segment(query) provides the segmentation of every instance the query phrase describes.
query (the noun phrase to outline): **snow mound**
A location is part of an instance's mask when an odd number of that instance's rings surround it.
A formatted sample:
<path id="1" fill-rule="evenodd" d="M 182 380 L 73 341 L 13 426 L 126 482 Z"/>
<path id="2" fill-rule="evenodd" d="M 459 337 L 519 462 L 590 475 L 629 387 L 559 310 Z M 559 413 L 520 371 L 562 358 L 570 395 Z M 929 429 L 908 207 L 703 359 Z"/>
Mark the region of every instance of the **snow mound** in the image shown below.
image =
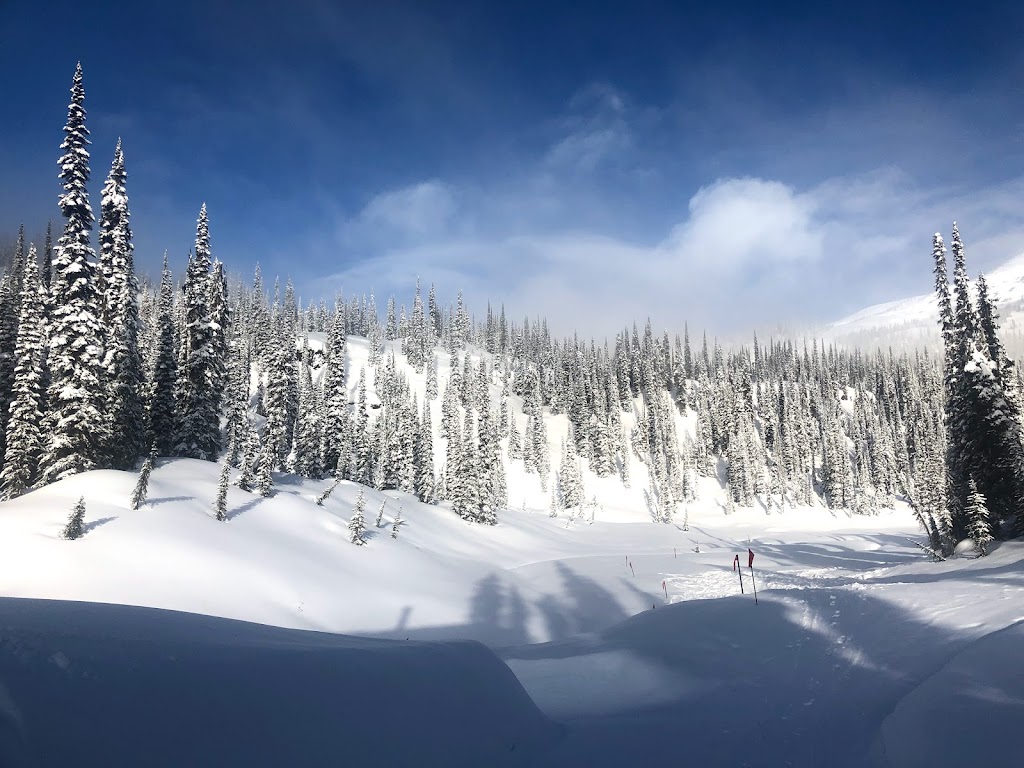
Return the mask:
<path id="1" fill-rule="evenodd" d="M 162 610 L 101 604 L 0 598 L 0 752 L 7 768 L 49 765 L 273 767 L 286 766 L 527 766 L 559 736 L 560 728 L 542 716 L 508 668 L 487 647 L 472 641 L 429 643 L 374 640 L 284 629 Z"/>
<path id="2" fill-rule="evenodd" d="M 981 638 L 956 655 L 934 675 L 924 681 L 899 703 L 895 710 L 882 724 L 879 748 L 891 768 L 900 768 L 925 765 L 969 765 L 977 763 L 981 755 L 1010 756 L 1019 752 L 1019 730 L 1024 714 L 1024 662 L 1019 651 L 1024 645 L 1024 620 Z M 941 738 L 936 738 L 936 726 L 941 726 Z"/>

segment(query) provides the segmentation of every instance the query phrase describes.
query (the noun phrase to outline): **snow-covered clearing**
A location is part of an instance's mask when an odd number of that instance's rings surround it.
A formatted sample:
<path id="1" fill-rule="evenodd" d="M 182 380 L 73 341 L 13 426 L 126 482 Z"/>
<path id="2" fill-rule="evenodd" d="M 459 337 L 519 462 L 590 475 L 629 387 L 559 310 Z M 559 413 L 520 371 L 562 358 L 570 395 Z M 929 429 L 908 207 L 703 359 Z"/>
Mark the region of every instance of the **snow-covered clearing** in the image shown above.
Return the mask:
<path id="1" fill-rule="evenodd" d="M 368 523 L 386 499 L 384 522 L 364 548 L 348 543 L 346 523 L 360 486 L 342 484 L 320 508 L 313 501 L 328 482 L 283 477 L 268 500 L 231 488 L 229 522 L 215 522 L 210 511 L 219 469 L 214 463 L 162 459 L 152 477 L 148 503 L 134 512 L 126 504 L 136 476 L 107 470 L 76 476 L 0 506 L 0 745 L 8 765 L 682 765 L 944 765 L 968 759 L 994 736 L 1009 742 L 1012 722 L 1024 713 L 1024 666 L 1018 654 L 1024 608 L 1024 546 L 1003 543 L 988 558 L 929 563 L 908 538 L 918 535 L 906 511 L 871 518 L 835 517 L 825 509 L 789 510 L 783 515 L 745 509 L 725 518 L 716 503 L 691 508 L 690 527 L 643 522 L 572 522 L 537 511 L 508 510 L 496 528 L 466 524 L 442 506 L 425 506 L 402 494 L 366 490 Z M 81 494 L 87 499 L 87 534 L 77 542 L 58 538 L 70 508 Z M 743 568 L 744 596 L 731 562 L 754 550 L 759 605 L 754 603 L 748 569 Z M 407 522 L 393 540 L 390 522 L 400 506 Z"/>

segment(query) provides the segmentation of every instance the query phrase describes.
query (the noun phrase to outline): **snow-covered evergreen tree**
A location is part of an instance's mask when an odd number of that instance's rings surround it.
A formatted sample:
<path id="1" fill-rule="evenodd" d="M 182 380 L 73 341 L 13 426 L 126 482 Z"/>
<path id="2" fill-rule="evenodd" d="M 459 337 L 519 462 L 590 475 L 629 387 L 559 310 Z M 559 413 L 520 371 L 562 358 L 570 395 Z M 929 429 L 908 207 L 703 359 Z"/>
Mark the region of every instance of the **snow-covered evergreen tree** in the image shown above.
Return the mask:
<path id="1" fill-rule="evenodd" d="M 511 414 L 509 418 L 509 433 L 508 456 L 510 461 L 523 458 L 523 449 L 521 437 L 517 427 L 515 414 Z"/>
<path id="2" fill-rule="evenodd" d="M 258 470 L 261 454 L 259 437 L 254 428 L 246 422 L 242 432 L 243 441 L 239 451 L 240 456 L 239 463 L 240 472 L 235 482 L 238 487 L 245 491 L 252 491 L 257 480 Z"/>
<path id="3" fill-rule="evenodd" d="M 978 489 L 975 479 L 972 475 L 968 481 L 968 493 L 964 509 L 964 513 L 967 520 L 967 532 L 969 537 L 973 542 L 980 557 L 986 555 L 988 546 L 992 541 L 991 524 L 986 498 Z"/>
<path id="4" fill-rule="evenodd" d="M 6 427 L 5 454 L 3 468 L 0 474 L 0 494 L 5 499 L 14 498 L 29 489 L 36 480 L 42 442 L 41 425 L 44 419 L 42 411 L 43 385 L 43 368 L 46 342 L 44 321 L 45 293 L 39 281 L 35 247 L 31 247 L 22 282 L 17 341 L 14 352 L 15 367 L 9 418 Z"/>
<path id="5" fill-rule="evenodd" d="M 67 523 L 62 532 L 62 537 L 67 540 L 75 540 L 80 538 L 85 534 L 84 526 L 85 506 L 84 497 L 80 497 L 72 510 Z"/>
<path id="6" fill-rule="evenodd" d="M 155 340 L 154 364 L 150 374 L 147 435 L 158 455 L 173 455 L 176 443 L 177 411 L 175 397 L 175 390 L 177 379 L 177 357 L 175 353 L 174 324 L 174 285 L 165 252 L 159 291 Z"/>
<path id="7" fill-rule="evenodd" d="M 365 500 L 362 489 L 360 489 L 354 510 L 348 525 L 350 542 L 358 546 L 362 546 L 367 545 L 365 519 L 364 520 Z"/>
<path id="8" fill-rule="evenodd" d="M 339 457 L 347 451 L 348 397 L 346 386 L 346 370 L 345 366 L 346 344 L 345 320 L 339 302 L 335 309 L 335 314 L 328 337 L 325 352 L 325 361 L 322 375 L 325 406 L 325 421 L 323 428 L 325 435 L 325 449 L 324 462 L 326 466 L 336 466 L 339 462 Z M 345 463 L 349 462 L 346 455 Z"/>
<path id="9" fill-rule="evenodd" d="M 226 452 L 222 463 L 215 503 L 215 517 L 219 522 L 227 521 L 227 498 L 230 479 L 230 472 L 231 466 L 230 455 L 232 451 L 230 450 Z"/>
<path id="10" fill-rule="evenodd" d="M 501 458 L 497 432 L 488 406 L 484 405 L 480 413 L 478 459 L 478 485 L 479 489 L 478 506 L 478 521 L 492 525 L 498 522 L 497 511 L 507 505 L 508 492 L 504 465 Z"/>
<path id="11" fill-rule="evenodd" d="M 59 204 L 66 224 L 56 247 L 51 288 L 51 318 L 48 361 L 50 380 L 47 395 L 48 413 L 44 430 L 47 437 L 41 459 L 41 480 L 46 483 L 95 468 L 103 461 L 103 447 L 109 444 L 105 431 L 106 421 L 102 415 L 104 393 L 110 390 L 103 371 L 103 335 L 97 315 L 97 299 L 94 281 L 93 249 L 90 243 L 93 215 L 89 202 L 87 187 L 89 176 L 88 130 L 85 125 L 84 94 L 81 65 L 75 71 L 60 163 L 63 189 Z"/>
<path id="12" fill-rule="evenodd" d="M 12 271 L 4 274 L 0 282 L 0 454 L 6 451 L 5 437 L 13 392 L 16 362 L 16 341 L 18 333 L 19 299 L 15 277 Z"/>
<path id="13" fill-rule="evenodd" d="M 100 316 L 102 325 L 106 332 L 104 366 L 106 380 L 109 384 L 105 414 L 108 420 L 107 432 L 110 442 L 105 451 L 115 468 L 127 469 L 133 466 L 144 450 L 145 438 L 145 416 L 143 360 L 140 351 L 139 326 L 138 285 L 134 270 L 133 247 L 123 150 L 119 138 L 109 175 L 103 188 L 99 236 L 100 260 L 97 278 Z"/>
<path id="14" fill-rule="evenodd" d="M 130 506 L 132 510 L 138 510 L 141 505 L 146 502 L 148 493 L 149 480 L 154 466 L 155 458 L 155 454 L 151 453 L 147 457 L 142 466 L 137 482 L 130 499 Z"/>
<path id="15" fill-rule="evenodd" d="M 204 202 L 198 215 L 195 254 L 190 258 L 183 288 L 184 326 L 179 344 L 179 363 L 177 396 L 178 424 L 176 455 L 213 461 L 220 449 L 220 433 L 218 405 L 222 396 L 220 372 L 226 361 L 219 360 L 214 328 L 215 324 L 210 304 L 211 258 L 208 216 Z"/>
<path id="16" fill-rule="evenodd" d="M 264 440 L 270 448 L 272 464 L 275 469 L 282 466 L 291 446 L 289 436 L 290 402 L 289 379 L 289 369 L 295 367 L 295 361 L 293 349 L 294 341 L 289 342 L 286 329 L 279 329 L 277 333 L 278 337 L 273 349 L 269 353 L 265 407 L 267 421 L 264 431 Z"/>
<path id="17" fill-rule="evenodd" d="M 319 506 L 323 506 L 324 502 L 326 501 L 341 482 L 340 478 L 336 478 L 316 499 L 315 503 Z"/>
<path id="18" fill-rule="evenodd" d="M 272 471 L 274 467 L 275 456 L 273 448 L 267 440 L 264 440 L 261 445 L 258 456 L 256 467 L 256 475 L 255 479 L 257 492 L 264 498 L 269 497 L 273 495 L 273 478 Z"/>
<path id="19" fill-rule="evenodd" d="M 423 406 L 423 413 L 416 436 L 415 447 L 415 462 L 416 466 L 415 493 L 420 502 L 432 503 L 436 495 L 433 452 L 433 434 L 430 405 L 428 400 Z"/>
<path id="20" fill-rule="evenodd" d="M 558 472 L 558 487 L 560 498 L 560 506 L 566 509 L 581 508 L 584 500 L 584 493 L 581 474 L 577 457 L 574 450 L 574 441 L 570 435 L 563 446 L 560 468 Z"/>

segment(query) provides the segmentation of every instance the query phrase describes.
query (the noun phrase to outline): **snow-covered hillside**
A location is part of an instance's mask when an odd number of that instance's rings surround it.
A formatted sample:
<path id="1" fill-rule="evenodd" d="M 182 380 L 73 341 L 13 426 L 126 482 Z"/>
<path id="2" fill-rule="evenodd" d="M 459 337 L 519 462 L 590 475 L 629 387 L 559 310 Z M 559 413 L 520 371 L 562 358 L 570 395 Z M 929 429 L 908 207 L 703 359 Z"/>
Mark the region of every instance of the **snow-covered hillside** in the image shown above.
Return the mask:
<path id="1" fill-rule="evenodd" d="M 0 506 L 0 585 L 10 599 L 0 600 L 0 743 L 9 766 L 65 765 L 84 751 L 100 765 L 424 765 L 619 766 L 623 764 L 915 766 L 926 753 L 934 766 L 968 760 L 991 735 L 972 722 L 1008 722 L 1024 713 L 1017 645 L 1024 609 L 1024 546 L 1003 543 L 986 558 L 931 563 L 911 541 L 917 525 L 905 511 L 869 518 L 807 507 L 771 515 L 747 508 L 727 517 L 713 504 L 695 506 L 689 530 L 662 523 L 567 522 L 539 510 L 507 510 L 496 527 L 467 524 L 442 506 L 423 505 L 403 493 L 365 490 L 372 537 L 364 548 L 348 543 L 346 523 L 361 488 L 345 483 L 320 507 L 313 501 L 326 482 L 279 477 L 276 495 L 266 500 L 232 488 L 226 524 L 212 517 L 217 465 L 195 460 L 162 460 L 153 473 L 149 501 L 135 512 L 126 503 L 135 475 L 106 470 L 78 475 Z M 87 501 L 86 535 L 76 542 L 59 538 L 67 510 L 80 495 Z M 941 750 L 930 739 L 935 707 L 951 712 Z M 109 604 L 163 608 L 285 627 L 289 630 L 145 609 L 118 608 Z M 741 582 L 731 563 L 754 550 L 757 606 L 747 568 Z M 400 504 L 406 522 L 393 540 L 390 523 Z M 372 527 L 376 508 L 387 500 L 382 528 Z"/>
<path id="2" fill-rule="evenodd" d="M 748 507 L 727 502 L 724 460 L 708 478 L 689 470 L 693 494 L 680 502 L 672 522 L 655 522 L 647 461 L 633 460 L 628 485 L 620 472 L 601 478 L 580 460 L 586 506 L 571 515 L 550 501 L 569 417 L 541 410 L 550 463 L 548 485 L 508 453 L 508 435 L 501 438 L 509 501 L 494 526 L 467 522 L 452 511 L 452 501 L 422 504 L 413 494 L 342 481 L 317 505 L 333 481 L 275 472 L 270 497 L 228 486 L 225 522 L 214 515 L 222 466 L 193 458 L 158 458 L 141 508 L 129 504 L 137 474 L 112 470 L 83 472 L 0 504 L 0 749 L 10 765 L 66 765 L 84 750 L 100 764 L 197 765 L 545 766 L 642 764 L 912 766 L 926 749 L 931 698 L 917 691 L 940 691 L 948 705 L 989 717 L 992 701 L 1020 702 L 1007 653 L 1022 618 L 1024 546 L 1003 543 L 986 558 L 931 563 L 914 543 L 919 526 L 904 503 L 872 515 L 825 508 L 816 494 L 789 487 L 784 511 L 763 492 Z M 371 366 L 369 341 L 350 335 L 345 346 L 349 402 L 359 401 L 359 372 L 365 371 L 367 408 L 381 416 L 389 407 L 378 387 L 391 366 L 406 379 L 411 397 L 430 404 L 434 456 L 446 455 L 440 428 L 445 391 L 454 372 L 450 353 L 434 351 L 439 396 L 427 398 L 427 375 L 409 367 L 397 341 L 384 343 L 381 362 Z M 524 397 L 504 392 L 497 373 L 485 383 L 490 402 L 508 401 L 510 418 L 525 435 Z M 700 427 L 692 409 L 672 409 L 672 423 L 681 443 L 694 440 Z M 60 533 L 79 497 L 86 507 L 84 537 L 68 542 Z M 348 524 L 361 497 L 369 530 L 365 547 L 351 544 Z M 848 420 L 867 418 L 855 387 L 835 404 Z M 958 722 L 954 749 L 971 756 L 981 737 Z M 644 418 L 642 398 L 618 414 L 626 434 Z M 952 691 L 968 672 L 979 678 L 979 702 Z M 745 563 L 748 548 L 756 553 L 755 571 L 734 572 L 734 557 Z M 154 750 L 163 726 L 176 734 L 173 744 Z M 495 358 L 471 346 L 470 367 Z M 313 332 L 307 341 L 317 359 L 325 337 Z M 53 718 L 74 724 L 52 734 Z"/>
<path id="3" fill-rule="evenodd" d="M 894 335 L 909 337 L 912 342 L 938 337 L 937 324 L 937 306 L 934 291 L 912 297 L 871 306 L 829 324 L 826 335 L 833 338 L 883 333 L 890 337 Z M 996 300 L 1004 320 L 1004 326 L 1015 328 L 1021 320 L 1024 307 L 1024 253 L 1009 260 L 986 275 L 991 296 Z"/>

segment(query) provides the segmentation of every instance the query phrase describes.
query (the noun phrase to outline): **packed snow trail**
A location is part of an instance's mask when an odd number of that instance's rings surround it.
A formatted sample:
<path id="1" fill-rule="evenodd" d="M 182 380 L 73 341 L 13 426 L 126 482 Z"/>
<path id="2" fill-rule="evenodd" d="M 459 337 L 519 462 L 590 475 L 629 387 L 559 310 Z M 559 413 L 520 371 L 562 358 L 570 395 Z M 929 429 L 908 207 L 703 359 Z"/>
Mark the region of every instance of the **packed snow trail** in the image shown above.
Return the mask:
<path id="1" fill-rule="evenodd" d="M 878 728 L 894 706 L 968 641 L 928 630 L 896 607 L 864 595 L 826 590 L 804 590 L 797 596 L 766 592 L 757 606 L 738 597 L 685 602 L 646 612 L 595 636 L 501 651 L 505 659 L 542 710 L 568 727 L 568 738 L 555 746 L 544 765 L 571 764 L 577 754 L 586 753 L 590 766 L 653 765 L 673 754 L 695 765 L 764 766 L 867 765 Z M 893 627 L 899 627 L 903 642 L 895 646 L 889 640 Z"/>
<path id="2" fill-rule="evenodd" d="M 688 599 L 642 613 L 605 632 L 539 645 L 500 651 L 540 708 L 568 728 L 568 738 L 556 746 L 544 765 L 562 765 L 585 751 L 590 765 L 655 764 L 673 754 L 696 765 L 763 766 L 903 766 L 959 764 L 987 746 L 986 728 L 972 733 L 965 723 L 980 721 L 1001 704 L 1017 715 L 1024 713 L 1024 663 L 1012 648 L 1022 624 L 987 635 L 1015 616 L 1024 594 L 1023 546 L 1005 544 L 985 561 L 934 564 L 908 560 L 902 552 L 871 548 L 870 540 L 860 553 L 850 552 L 851 569 L 760 570 L 763 587 L 757 607 L 749 593 L 741 598 L 736 574 L 726 567 L 672 582 L 677 590 L 689 589 Z M 960 717 L 955 748 L 936 747 L 932 715 L 936 702 L 953 719 L 958 705 L 970 713 Z M 836 545 L 814 547 L 802 544 L 778 546 L 776 556 L 797 555 L 806 563 L 831 558 Z M 922 761 L 914 745 L 932 739 L 930 760 Z M 999 581 L 996 590 L 977 581 L 980 576 Z M 968 685 L 966 669 L 979 672 Z M 1001 712 L 995 722 L 1013 722 Z M 729 596 L 711 594 L 719 587 Z M 979 649 L 996 651 L 987 658 Z"/>

